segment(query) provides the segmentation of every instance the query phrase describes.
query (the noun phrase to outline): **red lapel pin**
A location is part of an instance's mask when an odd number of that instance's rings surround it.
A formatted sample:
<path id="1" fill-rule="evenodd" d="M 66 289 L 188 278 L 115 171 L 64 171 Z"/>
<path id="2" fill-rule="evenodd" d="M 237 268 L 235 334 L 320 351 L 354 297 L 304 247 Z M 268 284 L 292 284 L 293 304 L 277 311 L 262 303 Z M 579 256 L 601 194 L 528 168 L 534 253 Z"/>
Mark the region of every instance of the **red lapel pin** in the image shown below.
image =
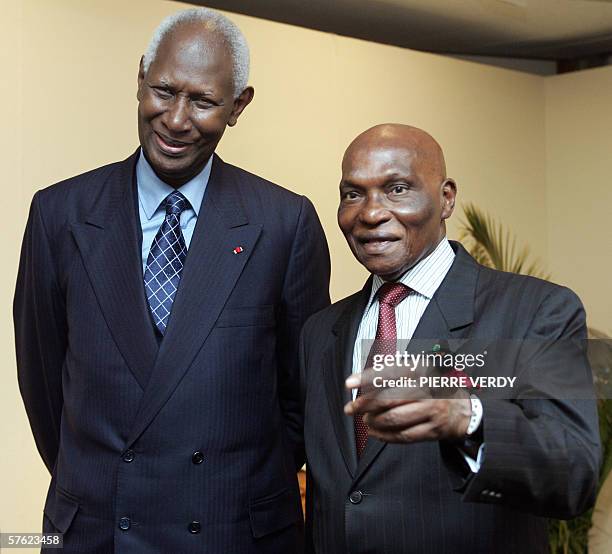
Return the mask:
<path id="1" fill-rule="evenodd" d="M 240 246 L 238 246 L 233 249 L 233 254 L 238 254 L 243 252 L 243 248 Z"/>

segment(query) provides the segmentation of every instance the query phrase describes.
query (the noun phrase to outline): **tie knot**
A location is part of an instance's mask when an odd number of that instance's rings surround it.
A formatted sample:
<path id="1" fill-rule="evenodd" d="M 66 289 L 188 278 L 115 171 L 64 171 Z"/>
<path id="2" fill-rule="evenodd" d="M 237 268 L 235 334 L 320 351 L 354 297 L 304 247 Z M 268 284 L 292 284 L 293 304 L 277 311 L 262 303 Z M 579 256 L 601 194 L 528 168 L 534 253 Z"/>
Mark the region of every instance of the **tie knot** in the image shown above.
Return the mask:
<path id="1" fill-rule="evenodd" d="M 166 197 L 165 202 L 166 215 L 170 215 L 173 214 L 179 216 L 186 209 L 189 204 L 187 200 L 182 193 L 178 191 L 174 191 Z"/>
<path id="2" fill-rule="evenodd" d="M 402 283 L 392 282 L 387 282 L 380 287 L 378 293 L 378 298 L 380 303 L 386 304 L 394 308 L 403 300 L 406 298 L 411 291 L 411 289 Z"/>

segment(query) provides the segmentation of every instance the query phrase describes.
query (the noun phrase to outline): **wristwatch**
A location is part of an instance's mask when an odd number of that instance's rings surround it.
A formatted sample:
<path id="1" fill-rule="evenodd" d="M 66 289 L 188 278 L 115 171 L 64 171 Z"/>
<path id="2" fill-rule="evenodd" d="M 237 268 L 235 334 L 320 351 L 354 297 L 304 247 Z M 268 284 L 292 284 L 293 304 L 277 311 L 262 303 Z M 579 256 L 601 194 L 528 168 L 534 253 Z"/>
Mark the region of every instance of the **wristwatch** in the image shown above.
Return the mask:
<path id="1" fill-rule="evenodd" d="M 469 424 L 466 433 L 468 437 L 472 436 L 479 428 L 482 420 L 483 413 L 483 409 L 482 404 L 479 398 L 475 394 L 470 394 L 471 411 L 472 412 Z"/>

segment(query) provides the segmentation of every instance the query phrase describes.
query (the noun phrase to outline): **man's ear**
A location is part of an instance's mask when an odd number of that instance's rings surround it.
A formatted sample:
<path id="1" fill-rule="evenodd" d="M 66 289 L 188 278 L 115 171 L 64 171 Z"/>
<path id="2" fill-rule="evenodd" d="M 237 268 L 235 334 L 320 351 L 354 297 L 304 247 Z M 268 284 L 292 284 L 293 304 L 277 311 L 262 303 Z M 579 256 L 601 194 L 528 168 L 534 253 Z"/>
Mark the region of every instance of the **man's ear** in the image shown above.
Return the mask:
<path id="1" fill-rule="evenodd" d="M 452 215 L 455 205 L 457 189 L 457 186 L 454 180 L 450 178 L 446 178 L 443 182 L 441 186 L 442 198 L 442 212 L 441 216 L 443 220 L 448 219 Z"/>
<path id="2" fill-rule="evenodd" d="M 253 99 L 254 95 L 254 88 L 250 86 L 245 88 L 241 94 L 235 99 L 232 112 L 228 121 L 228 125 L 232 128 L 236 124 L 239 117 L 244 110 Z"/>
<path id="3" fill-rule="evenodd" d="M 141 98 L 141 93 L 144 80 L 144 74 L 145 76 L 144 67 L 144 56 L 141 56 L 139 67 L 137 82 L 138 83 L 137 94 L 137 98 L 140 102 Z"/>

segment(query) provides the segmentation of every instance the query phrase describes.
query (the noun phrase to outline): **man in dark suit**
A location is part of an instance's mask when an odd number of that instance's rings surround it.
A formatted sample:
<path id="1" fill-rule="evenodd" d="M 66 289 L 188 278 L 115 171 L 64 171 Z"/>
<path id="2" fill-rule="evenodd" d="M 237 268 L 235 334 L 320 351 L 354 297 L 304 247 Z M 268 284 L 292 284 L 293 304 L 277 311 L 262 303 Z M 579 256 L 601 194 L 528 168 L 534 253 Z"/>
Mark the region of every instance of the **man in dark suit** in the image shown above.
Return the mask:
<path id="1" fill-rule="evenodd" d="M 310 318 L 303 330 L 300 348 L 308 476 L 307 503 L 307 551 L 320 554 L 505 553 L 548 552 L 545 516 L 568 518 L 583 512 L 594 503 L 599 463 L 600 445 L 590 371 L 584 352 L 585 316 L 579 299 L 568 289 L 533 278 L 495 271 L 479 265 L 459 243 L 446 240 L 445 220 L 452 215 L 457 187 L 446 175 L 442 151 L 432 137 L 417 128 L 399 125 L 379 125 L 356 137 L 343 158 L 338 222 L 354 255 L 372 274 L 362 291 L 336 303 Z M 412 390 L 398 378 L 439 377 L 436 368 L 398 366 L 397 358 L 381 371 L 373 364 L 398 350 L 402 339 L 410 339 L 407 352 L 415 355 L 450 349 L 445 355 L 456 355 L 470 343 L 484 343 L 498 352 L 491 376 L 520 377 L 516 391 L 491 393 L 485 388 L 423 386 Z M 477 369 L 459 375 L 478 377 Z"/>
<path id="2" fill-rule="evenodd" d="M 138 125 L 141 148 L 127 159 L 61 182 L 34 195 L 24 240 L 14 305 L 19 384 L 37 446 L 52 478 L 44 510 L 44 531 L 64 533 L 64 553 L 290 553 L 302 551 L 303 533 L 296 470 L 303 462 L 297 345 L 301 326 L 307 317 L 328 304 L 329 257 L 324 234 L 310 201 L 220 160 L 214 151 L 227 125 L 233 126 L 254 95 L 248 79 L 248 46 L 236 26 L 212 10 L 194 8 L 163 21 L 141 62 L 138 78 Z"/>

